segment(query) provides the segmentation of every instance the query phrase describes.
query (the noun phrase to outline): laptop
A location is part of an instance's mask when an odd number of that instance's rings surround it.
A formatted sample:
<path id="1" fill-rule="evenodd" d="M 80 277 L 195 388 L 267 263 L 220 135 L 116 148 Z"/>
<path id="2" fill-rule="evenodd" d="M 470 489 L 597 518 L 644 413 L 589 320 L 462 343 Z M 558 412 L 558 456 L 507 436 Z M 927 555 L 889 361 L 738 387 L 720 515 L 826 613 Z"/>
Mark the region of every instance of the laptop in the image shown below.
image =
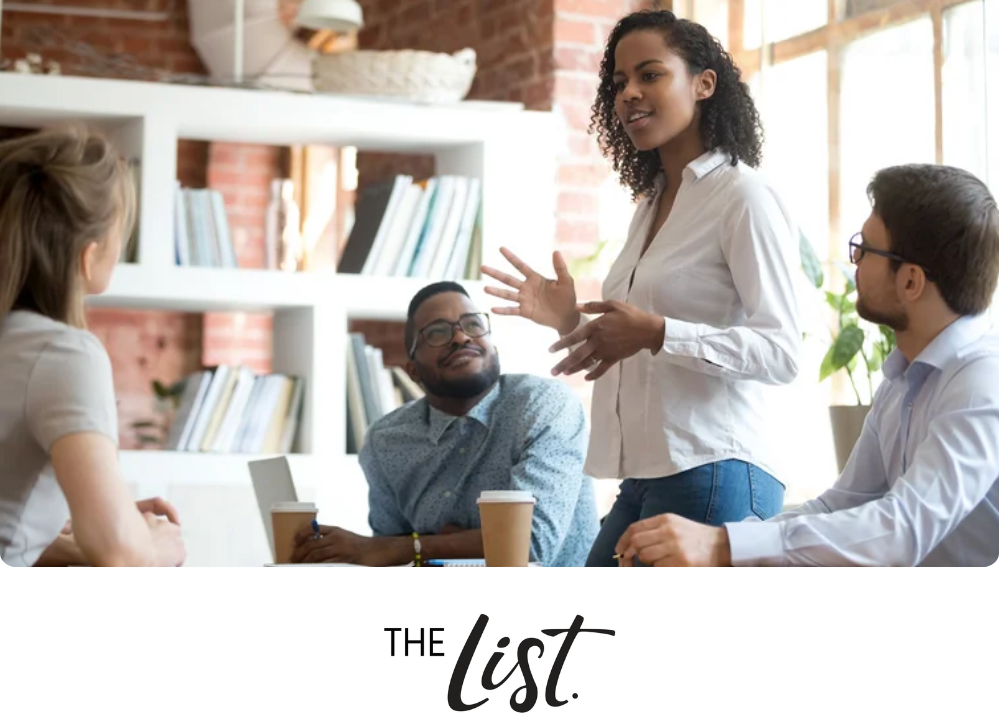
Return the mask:
<path id="1" fill-rule="evenodd" d="M 274 543 L 270 513 L 270 509 L 273 504 L 281 502 L 298 502 L 298 497 L 294 484 L 289 464 L 285 455 L 261 460 L 248 461 L 248 464 L 256 498 L 271 552 L 274 557 Z"/>

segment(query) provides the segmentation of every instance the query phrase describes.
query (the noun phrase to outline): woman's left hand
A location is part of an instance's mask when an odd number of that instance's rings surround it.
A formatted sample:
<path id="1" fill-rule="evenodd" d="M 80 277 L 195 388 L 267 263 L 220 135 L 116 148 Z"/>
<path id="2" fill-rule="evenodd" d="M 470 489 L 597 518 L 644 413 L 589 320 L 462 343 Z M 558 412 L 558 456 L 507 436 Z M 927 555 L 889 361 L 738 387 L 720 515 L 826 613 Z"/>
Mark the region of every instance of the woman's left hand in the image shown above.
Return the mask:
<path id="1" fill-rule="evenodd" d="M 584 379 L 594 380 L 602 376 L 616 363 L 645 349 L 654 351 L 661 347 L 664 339 L 665 321 L 663 317 L 645 312 L 629 304 L 615 300 L 584 303 L 577 306 L 580 313 L 599 316 L 562 338 L 550 348 L 550 352 L 557 352 L 577 344 L 583 343 L 552 369 L 553 376 L 561 374 L 569 375 L 585 370 L 589 371 Z"/>

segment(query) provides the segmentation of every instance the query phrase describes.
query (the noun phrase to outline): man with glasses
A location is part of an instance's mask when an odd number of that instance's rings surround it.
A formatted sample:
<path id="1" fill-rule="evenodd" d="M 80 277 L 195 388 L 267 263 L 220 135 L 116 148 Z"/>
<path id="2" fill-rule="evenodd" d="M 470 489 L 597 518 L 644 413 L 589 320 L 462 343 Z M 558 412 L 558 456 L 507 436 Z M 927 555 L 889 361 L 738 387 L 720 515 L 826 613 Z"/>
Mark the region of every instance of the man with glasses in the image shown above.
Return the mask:
<path id="1" fill-rule="evenodd" d="M 907 165 L 878 171 L 867 191 L 874 207 L 861 232 L 850 241 L 850 257 L 857 266 L 858 312 L 865 319 L 894 329 L 898 347 L 883 364 L 884 381 L 877 391 L 861 435 L 840 478 L 829 491 L 795 509 L 764 522 L 745 521 L 714 529 L 665 514 L 631 525 L 616 548 L 626 566 L 638 560 L 655 565 L 884 565 L 987 566 L 999 559 L 999 339 L 987 314 L 999 277 L 999 208 L 983 182 L 961 169 L 929 165 Z"/>
<path id="2" fill-rule="evenodd" d="M 555 380 L 525 375 L 501 375 L 498 354 L 490 339 L 490 317 L 475 308 L 463 287 L 450 281 L 425 286 L 411 301 L 404 335 L 409 359 L 405 371 L 426 391 L 426 397 L 392 412 L 371 425 L 359 457 L 369 485 L 369 523 L 375 537 L 362 537 L 339 528 L 321 526 L 318 539 L 303 531 L 294 558 L 298 562 L 345 562 L 368 565 L 395 565 L 443 558 L 483 558 L 477 499 L 483 490 L 528 490 L 535 496 L 531 550 L 532 560 L 551 566 L 583 566 L 598 529 L 592 481 L 582 473 L 588 433 L 582 405 L 567 386 Z"/>

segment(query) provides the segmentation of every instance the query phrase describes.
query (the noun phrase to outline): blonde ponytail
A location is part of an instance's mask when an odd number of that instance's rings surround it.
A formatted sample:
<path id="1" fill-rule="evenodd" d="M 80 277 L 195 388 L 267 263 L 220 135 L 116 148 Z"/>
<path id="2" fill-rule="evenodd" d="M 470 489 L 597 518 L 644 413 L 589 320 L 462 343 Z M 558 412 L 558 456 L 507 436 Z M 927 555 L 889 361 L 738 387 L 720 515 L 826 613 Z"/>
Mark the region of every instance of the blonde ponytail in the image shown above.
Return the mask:
<path id="1" fill-rule="evenodd" d="M 49 130 L 0 143 L 0 322 L 13 309 L 26 309 L 78 327 L 85 327 L 84 294 L 80 278 L 80 259 L 85 248 L 92 242 L 104 243 L 113 231 L 130 235 L 135 213 L 135 194 L 127 166 L 104 136 L 89 128 L 75 126 L 65 129 Z"/>

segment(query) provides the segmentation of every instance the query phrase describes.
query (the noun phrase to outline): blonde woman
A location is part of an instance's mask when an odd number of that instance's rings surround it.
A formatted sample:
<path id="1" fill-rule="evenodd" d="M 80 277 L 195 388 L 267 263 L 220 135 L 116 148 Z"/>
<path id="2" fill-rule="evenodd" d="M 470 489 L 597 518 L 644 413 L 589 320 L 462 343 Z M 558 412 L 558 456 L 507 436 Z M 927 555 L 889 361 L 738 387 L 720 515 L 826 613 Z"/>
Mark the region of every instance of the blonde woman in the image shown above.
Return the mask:
<path id="1" fill-rule="evenodd" d="M 134 223 L 135 198 L 127 167 L 107 140 L 84 128 L 44 132 L 0 143 L 0 459 L 0 560 L 11 566 L 84 564 L 179 566 L 186 557 L 174 509 L 159 499 L 133 503 L 119 470 L 117 454 L 117 415 L 110 360 L 100 341 L 85 329 L 84 298 L 107 288 L 124 240 Z"/>

